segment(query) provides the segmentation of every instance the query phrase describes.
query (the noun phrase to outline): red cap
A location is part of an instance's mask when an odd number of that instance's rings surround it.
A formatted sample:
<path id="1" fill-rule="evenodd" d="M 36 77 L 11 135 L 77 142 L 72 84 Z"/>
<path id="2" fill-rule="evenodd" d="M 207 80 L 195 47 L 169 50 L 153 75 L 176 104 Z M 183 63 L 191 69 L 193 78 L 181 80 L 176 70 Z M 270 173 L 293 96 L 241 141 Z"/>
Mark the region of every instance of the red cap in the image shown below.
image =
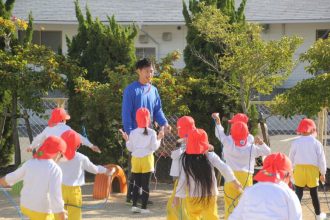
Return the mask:
<path id="1" fill-rule="evenodd" d="M 149 127 L 150 123 L 150 113 L 148 109 L 146 108 L 139 108 L 136 113 L 136 117 L 137 125 L 140 129 L 141 128 Z"/>
<path id="2" fill-rule="evenodd" d="M 236 122 L 242 122 L 247 124 L 249 119 L 248 116 L 242 113 L 237 113 L 239 114 L 235 114 L 230 121 L 229 119 L 228 122 L 232 124 Z"/>
<path id="3" fill-rule="evenodd" d="M 235 122 L 231 127 L 231 135 L 234 141 L 236 146 L 245 146 L 247 142 L 247 138 L 249 134 L 248 128 L 246 123 L 242 122 Z"/>
<path id="4" fill-rule="evenodd" d="M 66 143 L 67 144 L 67 148 L 64 154 L 64 155 L 68 161 L 74 158 L 76 151 L 79 147 L 81 143 L 80 137 L 78 133 L 73 130 L 68 130 L 62 134 L 61 137 Z"/>
<path id="5" fill-rule="evenodd" d="M 277 183 L 281 181 L 285 176 L 288 173 L 292 171 L 292 164 L 290 160 L 285 154 L 281 153 L 273 153 L 266 157 L 263 164 L 263 168 L 255 175 L 254 180 L 264 182 L 270 182 Z"/>
<path id="6" fill-rule="evenodd" d="M 316 126 L 313 120 L 307 118 L 303 118 L 305 119 L 302 119 L 298 126 L 297 131 L 296 129 L 297 133 L 312 133 L 315 137 L 316 135 Z"/>
<path id="7" fill-rule="evenodd" d="M 49 136 L 44 142 L 34 155 L 33 157 L 39 159 L 50 159 L 54 158 L 57 154 L 59 152 L 63 154 L 64 154 L 67 148 L 65 141 L 58 137 L 54 136 Z"/>
<path id="8" fill-rule="evenodd" d="M 69 116 L 63 108 L 54 108 L 51 114 L 50 120 L 49 118 L 48 124 L 50 127 L 54 126 L 58 123 L 64 120 L 69 120 L 70 118 L 70 114 Z"/>
<path id="9" fill-rule="evenodd" d="M 209 145 L 207 133 L 202 129 L 195 129 L 190 132 L 189 131 L 188 138 L 186 148 L 186 153 L 189 154 L 203 154 L 207 152 L 209 148 Z"/>
<path id="10" fill-rule="evenodd" d="M 193 118 L 189 116 L 184 116 L 180 118 L 179 118 L 177 122 L 177 126 L 178 136 L 181 138 L 186 137 L 188 134 L 192 129 L 196 129 L 195 124 L 195 122 Z"/>

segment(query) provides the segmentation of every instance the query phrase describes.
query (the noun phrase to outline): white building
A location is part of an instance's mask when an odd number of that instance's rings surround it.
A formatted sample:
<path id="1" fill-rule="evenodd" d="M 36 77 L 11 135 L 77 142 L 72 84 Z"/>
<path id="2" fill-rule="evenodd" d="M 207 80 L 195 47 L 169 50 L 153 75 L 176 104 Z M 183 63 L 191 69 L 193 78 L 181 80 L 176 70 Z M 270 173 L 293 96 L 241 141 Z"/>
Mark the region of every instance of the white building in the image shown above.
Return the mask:
<path id="1" fill-rule="evenodd" d="M 116 20 L 122 24 L 130 24 L 135 21 L 140 27 L 139 34 L 135 42 L 137 55 L 142 56 L 153 55 L 158 59 L 163 57 L 168 53 L 175 50 L 182 52 L 185 47 L 186 43 L 185 39 L 187 31 L 182 13 L 182 0 L 94 0 L 89 1 L 81 0 L 80 3 L 83 13 L 87 3 L 93 17 L 99 17 L 101 21 L 107 22 L 107 16 L 115 15 Z M 330 28 L 330 0 L 247 0 L 245 13 L 247 21 L 263 24 L 265 28 L 263 36 L 266 40 L 278 39 L 285 35 L 297 35 L 304 38 L 304 42 L 300 48 L 296 52 L 295 57 L 304 52 L 314 43 L 317 38 L 325 34 Z M 66 36 L 70 38 L 77 33 L 77 20 L 75 14 L 74 4 L 73 0 L 16 0 L 13 15 L 26 19 L 30 10 L 33 13 L 35 28 L 34 42 L 49 45 L 56 51 L 59 47 L 65 55 L 67 51 Z M 289 78 L 282 87 L 288 88 L 293 86 L 302 79 L 310 77 L 304 70 L 304 64 L 298 64 Z M 184 67 L 183 57 L 176 65 L 178 67 Z"/>

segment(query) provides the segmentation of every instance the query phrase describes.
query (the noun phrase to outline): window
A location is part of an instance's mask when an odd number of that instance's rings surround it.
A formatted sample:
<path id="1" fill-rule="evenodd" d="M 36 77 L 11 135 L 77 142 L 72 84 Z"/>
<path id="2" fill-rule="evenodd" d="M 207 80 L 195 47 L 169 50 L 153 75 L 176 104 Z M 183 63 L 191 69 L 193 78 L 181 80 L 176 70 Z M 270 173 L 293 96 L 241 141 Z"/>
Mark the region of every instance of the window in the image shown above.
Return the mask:
<path id="1" fill-rule="evenodd" d="M 327 39 L 329 37 L 330 29 L 319 29 L 321 30 L 316 30 L 316 40 L 321 38 L 323 39 Z"/>
<path id="2" fill-rule="evenodd" d="M 147 48 L 143 47 L 144 48 L 136 48 L 136 55 L 137 59 L 148 58 L 155 58 L 156 56 L 156 48 L 151 47 Z"/>
<path id="3" fill-rule="evenodd" d="M 48 47 L 57 53 L 60 53 L 62 49 L 62 32 L 60 31 L 41 31 L 37 30 L 33 32 L 33 34 L 32 43 L 40 45 L 44 45 Z M 25 31 L 19 31 L 18 33 L 18 37 L 20 41 L 23 41 L 23 39 L 25 36 Z"/>

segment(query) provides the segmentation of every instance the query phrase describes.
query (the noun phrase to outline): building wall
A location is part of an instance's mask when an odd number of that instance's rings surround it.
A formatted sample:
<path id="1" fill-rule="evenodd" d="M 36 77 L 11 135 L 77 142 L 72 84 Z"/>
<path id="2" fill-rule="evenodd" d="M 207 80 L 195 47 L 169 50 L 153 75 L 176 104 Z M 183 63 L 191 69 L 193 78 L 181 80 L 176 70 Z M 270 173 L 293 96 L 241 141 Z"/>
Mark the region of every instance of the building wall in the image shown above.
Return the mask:
<path id="1" fill-rule="evenodd" d="M 316 40 L 316 30 L 323 29 L 330 29 L 330 23 L 315 23 L 313 24 L 271 24 L 267 32 L 263 34 L 263 38 L 267 40 L 275 40 L 280 38 L 283 36 L 294 36 L 294 35 L 302 37 L 304 41 L 300 47 L 297 50 L 294 56 L 294 59 L 298 59 L 301 54 L 307 51 Z M 304 67 L 308 64 L 299 62 L 294 68 L 293 72 L 285 83 L 284 82 L 283 88 L 288 88 L 292 87 L 296 84 L 303 79 L 309 78 L 313 76 L 305 72 Z"/>
<path id="2" fill-rule="evenodd" d="M 179 25 L 165 25 L 161 26 L 143 25 L 139 31 L 138 35 L 149 35 L 148 43 L 143 43 L 139 42 L 139 37 L 136 38 L 135 43 L 136 47 L 142 48 L 143 47 L 147 48 L 152 47 L 156 49 L 156 58 L 159 59 L 165 57 L 169 53 L 173 51 L 178 50 L 182 54 L 186 44 L 185 38 L 187 30 L 185 26 Z M 62 31 L 62 50 L 65 55 L 68 49 L 66 42 L 66 35 L 71 39 L 77 32 L 77 25 L 71 24 L 62 25 L 54 24 L 49 24 L 45 25 L 35 25 L 35 30 L 52 31 Z M 161 38 L 164 32 L 168 32 L 172 33 L 172 41 L 165 41 Z M 174 64 L 178 68 L 183 68 L 184 66 L 183 56 L 181 56 L 180 60 Z"/>
<path id="3" fill-rule="evenodd" d="M 140 48 L 142 47 L 147 48 L 152 47 L 156 49 L 156 58 L 159 59 L 164 57 L 169 53 L 177 49 L 182 54 L 181 59 L 174 64 L 178 68 L 183 68 L 185 64 L 183 58 L 183 50 L 186 45 L 186 41 L 185 37 L 187 32 L 186 26 L 182 25 L 143 25 L 139 31 L 138 35 L 145 34 L 149 35 L 148 43 L 141 43 L 137 36 L 135 43 L 136 47 Z M 330 29 L 330 23 L 315 23 L 313 24 L 270 24 L 269 29 L 263 34 L 263 38 L 267 40 L 276 40 L 286 35 L 291 36 L 295 35 L 303 37 L 304 41 L 302 45 L 298 49 L 295 54 L 294 58 L 297 59 L 301 53 L 303 53 L 316 41 L 316 29 Z M 66 34 L 71 39 L 77 32 L 77 25 L 72 24 L 60 25 L 47 25 L 42 25 L 44 31 L 51 30 L 62 30 L 62 49 L 63 53 L 67 53 L 67 47 L 65 38 Z M 307 65 L 299 62 L 295 67 L 293 72 L 286 82 L 284 83 L 283 88 L 289 88 L 295 85 L 299 81 L 311 77 L 303 68 Z M 163 32 L 168 32 L 172 33 L 172 41 L 163 41 L 162 36 Z M 35 30 L 40 30 L 41 26 L 39 25 L 35 25 Z"/>

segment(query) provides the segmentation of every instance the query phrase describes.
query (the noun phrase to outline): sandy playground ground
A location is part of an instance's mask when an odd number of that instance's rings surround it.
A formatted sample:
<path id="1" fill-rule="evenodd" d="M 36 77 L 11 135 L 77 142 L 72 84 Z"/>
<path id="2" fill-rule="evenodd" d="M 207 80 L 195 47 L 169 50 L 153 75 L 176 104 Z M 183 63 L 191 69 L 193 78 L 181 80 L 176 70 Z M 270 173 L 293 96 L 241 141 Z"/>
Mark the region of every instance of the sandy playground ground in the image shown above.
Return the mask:
<path id="1" fill-rule="evenodd" d="M 130 212 L 130 206 L 125 203 L 125 195 L 118 193 L 110 195 L 110 199 L 105 208 L 101 208 L 93 210 L 83 210 L 83 219 L 100 220 L 110 219 L 119 220 L 136 219 L 159 220 L 166 220 L 166 206 L 167 200 L 171 194 L 172 184 L 159 183 L 156 189 L 154 184 L 151 185 L 151 194 L 150 198 L 154 204 L 147 207 L 153 212 L 149 214 L 134 214 Z M 0 196 L 0 219 L 19 219 L 14 207 L 10 204 L 1 191 Z M 93 183 L 89 183 L 82 187 L 83 193 L 83 206 L 98 206 L 105 200 L 93 200 L 92 195 L 93 187 Z M 311 220 L 315 219 L 313 213 L 309 209 L 309 208 L 313 210 L 312 205 L 308 191 L 305 191 L 302 205 L 303 209 L 303 220 Z M 221 186 L 219 189 L 218 206 L 220 220 L 223 219 L 223 189 Z M 328 208 L 326 198 L 323 191 L 319 189 L 319 193 L 322 211 L 329 213 L 330 212 Z M 13 198 L 18 204 L 19 199 L 17 195 Z M 330 192 L 326 192 L 328 198 L 330 199 Z"/>

